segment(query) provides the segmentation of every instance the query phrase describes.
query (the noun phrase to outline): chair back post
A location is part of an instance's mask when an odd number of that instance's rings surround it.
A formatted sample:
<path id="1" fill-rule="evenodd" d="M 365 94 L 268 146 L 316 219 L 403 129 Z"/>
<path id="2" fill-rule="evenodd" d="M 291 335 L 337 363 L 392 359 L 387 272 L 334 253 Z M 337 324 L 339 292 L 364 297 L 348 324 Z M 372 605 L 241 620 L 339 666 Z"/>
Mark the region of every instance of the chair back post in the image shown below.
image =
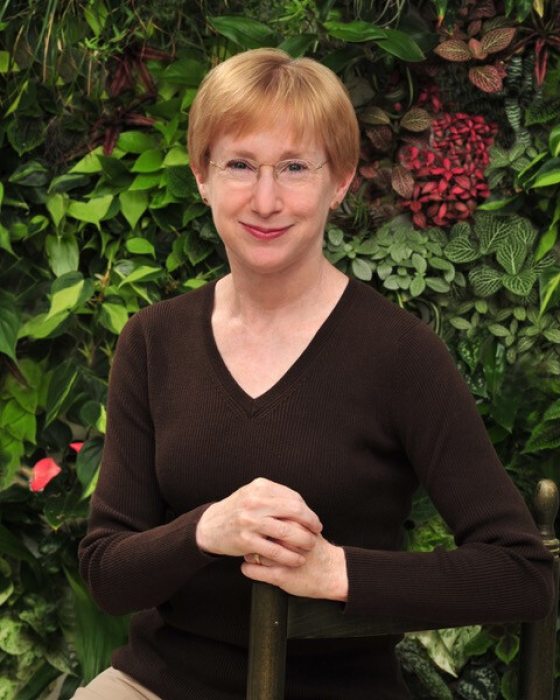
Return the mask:
<path id="1" fill-rule="evenodd" d="M 524 700 L 552 700 L 554 691 L 554 669 L 560 564 L 560 543 L 555 534 L 554 524 L 559 506 L 559 498 L 558 489 L 553 480 L 543 479 L 538 484 L 534 501 L 534 517 L 544 543 L 553 556 L 555 591 L 554 604 L 550 612 L 544 619 L 529 623 L 523 623 L 522 628 L 519 670 L 518 697 Z"/>
<path id="2" fill-rule="evenodd" d="M 249 660 L 247 694 L 247 700 L 284 700 L 287 630 L 288 595 L 277 587 L 262 582 L 253 582 L 252 588 L 249 647 Z"/>

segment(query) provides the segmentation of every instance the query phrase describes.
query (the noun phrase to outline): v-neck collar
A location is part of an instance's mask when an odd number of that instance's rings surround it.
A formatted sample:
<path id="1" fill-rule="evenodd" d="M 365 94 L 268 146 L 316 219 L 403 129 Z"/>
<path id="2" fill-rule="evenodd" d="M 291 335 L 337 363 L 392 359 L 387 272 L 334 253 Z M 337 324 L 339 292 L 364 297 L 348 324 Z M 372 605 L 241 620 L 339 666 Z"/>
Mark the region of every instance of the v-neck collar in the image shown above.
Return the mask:
<path id="1" fill-rule="evenodd" d="M 203 310 L 203 331 L 210 362 L 220 385 L 230 397 L 243 411 L 249 417 L 258 415 L 273 405 L 290 391 L 309 365 L 322 349 L 348 308 L 354 296 L 358 284 L 350 277 L 347 285 L 333 308 L 303 351 L 275 384 L 257 397 L 253 398 L 241 387 L 230 372 L 221 355 L 215 340 L 211 322 L 214 305 L 216 280 L 208 284 L 204 291 L 206 292 Z"/>

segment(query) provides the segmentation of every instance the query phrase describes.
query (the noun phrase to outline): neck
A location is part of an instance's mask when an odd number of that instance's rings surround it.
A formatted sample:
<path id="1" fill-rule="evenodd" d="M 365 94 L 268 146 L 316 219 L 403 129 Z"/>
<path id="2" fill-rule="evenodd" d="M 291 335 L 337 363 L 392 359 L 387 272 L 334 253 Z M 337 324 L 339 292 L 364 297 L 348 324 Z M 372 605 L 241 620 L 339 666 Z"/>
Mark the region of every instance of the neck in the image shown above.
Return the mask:
<path id="1" fill-rule="evenodd" d="M 284 271 L 279 274 L 251 274 L 245 270 L 240 274 L 232 265 L 232 273 L 219 282 L 219 294 L 224 308 L 230 315 L 240 317 L 248 321 L 264 318 L 269 322 L 280 316 L 289 315 L 292 311 L 299 316 L 307 310 L 311 311 L 331 296 L 339 296 L 347 282 L 347 277 L 330 264 L 322 255 L 313 266 L 306 266 L 306 270 Z"/>

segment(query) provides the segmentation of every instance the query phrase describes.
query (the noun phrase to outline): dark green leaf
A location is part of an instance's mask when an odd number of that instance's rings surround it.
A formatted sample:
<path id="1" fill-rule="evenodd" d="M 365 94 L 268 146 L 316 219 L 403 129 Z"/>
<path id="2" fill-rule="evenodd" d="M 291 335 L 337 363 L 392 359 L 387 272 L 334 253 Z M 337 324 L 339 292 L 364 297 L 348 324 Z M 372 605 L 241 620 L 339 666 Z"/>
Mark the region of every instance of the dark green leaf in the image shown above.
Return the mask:
<path id="1" fill-rule="evenodd" d="M 74 364 L 73 360 L 70 359 L 59 365 L 54 371 L 49 386 L 46 404 L 46 411 L 45 426 L 47 426 L 62 413 L 72 400 L 72 391 L 78 378 L 78 370 Z"/>
<path id="2" fill-rule="evenodd" d="M 387 28 L 385 29 L 386 37 L 377 41 L 379 47 L 388 53 L 402 60 L 409 62 L 417 62 L 425 60 L 425 56 L 418 44 L 407 34 L 399 30 Z"/>
<path id="3" fill-rule="evenodd" d="M 207 17 L 207 21 L 214 30 L 227 38 L 244 49 L 251 49 L 263 47 L 268 45 L 275 44 L 273 30 L 266 25 L 254 19 L 242 16 L 232 16 L 224 15 L 217 17 Z"/>
<path id="4" fill-rule="evenodd" d="M 384 39 L 387 37 L 387 30 L 370 23 L 359 20 L 348 23 L 336 21 L 328 21 L 323 24 L 329 35 L 346 42 L 363 42 Z"/>

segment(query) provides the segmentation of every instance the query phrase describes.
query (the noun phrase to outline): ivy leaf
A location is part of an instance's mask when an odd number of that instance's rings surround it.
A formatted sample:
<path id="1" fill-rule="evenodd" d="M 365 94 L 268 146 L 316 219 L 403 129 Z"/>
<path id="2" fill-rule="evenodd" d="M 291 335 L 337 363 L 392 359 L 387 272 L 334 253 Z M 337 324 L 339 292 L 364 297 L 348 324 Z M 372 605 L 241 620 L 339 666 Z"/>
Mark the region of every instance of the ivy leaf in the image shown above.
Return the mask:
<path id="1" fill-rule="evenodd" d="M 66 236 L 62 237 L 54 235 L 48 235 L 45 240 L 45 246 L 50 266 L 55 276 L 59 277 L 69 272 L 77 271 L 79 263 L 79 248 L 75 236 Z"/>
<path id="2" fill-rule="evenodd" d="M 84 280 L 83 275 L 79 272 L 70 272 L 61 276 L 54 281 L 51 287 L 51 305 L 48 314 L 48 319 L 65 311 L 69 311 L 76 307 L 79 303 L 84 285 Z"/>
<path id="3" fill-rule="evenodd" d="M 86 223 L 94 224 L 99 227 L 99 223 L 106 215 L 113 200 L 113 195 L 109 194 L 104 196 L 98 197 L 85 202 L 70 200 L 68 205 L 67 214 L 73 218 Z"/>
<path id="4" fill-rule="evenodd" d="M 483 297 L 488 297 L 497 292 L 503 285 L 502 279 L 503 275 L 497 269 L 484 265 L 470 270 L 468 277 L 471 284 L 476 295 Z"/>
<path id="5" fill-rule="evenodd" d="M 130 170 L 130 172 L 137 173 L 152 173 L 160 169 L 163 163 L 163 155 L 161 149 L 151 149 L 142 153 L 137 159 Z"/>
<path id="6" fill-rule="evenodd" d="M 126 131 L 120 133 L 117 143 L 117 147 L 126 153 L 142 154 L 147 151 L 157 149 L 157 141 L 152 135 L 139 131 Z"/>
<path id="7" fill-rule="evenodd" d="M 0 307 L 0 352 L 6 355 L 16 362 L 16 345 L 18 337 L 18 332 L 20 328 L 20 319 L 18 314 L 14 308 L 6 305 L 8 300 L 6 300 Z"/>
<path id="8" fill-rule="evenodd" d="M 471 52 L 468 46 L 463 40 L 451 39 L 441 43 L 433 49 L 435 53 L 446 60 L 457 62 L 464 62 L 470 60 L 472 57 Z"/>
<path id="9" fill-rule="evenodd" d="M 421 108 L 415 107 L 407 111 L 403 116 L 400 122 L 400 125 L 410 131 L 415 132 L 421 132 L 427 129 L 431 126 L 432 120 L 427 111 Z"/>
<path id="10" fill-rule="evenodd" d="M 468 74 L 470 81 L 483 92 L 490 93 L 495 93 L 500 91 L 503 86 L 503 81 L 502 76 L 496 67 L 489 65 L 479 66 L 470 68 Z"/>
<path id="11" fill-rule="evenodd" d="M 105 301 L 102 305 L 99 314 L 99 321 L 103 326 L 116 335 L 119 335 L 128 319 L 128 312 L 125 306 L 119 303 L 109 301 Z"/>
<path id="12" fill-rule="evenodd" d="M 496 53 L 508 47 L 514 39 L 516 33 L 516 29 L 511 27 L 512 28 L 497 28 L 486 33 L 482 38 L 480 43 L 483 50 L 488 53 Z"/>
<path id="13" fill-rule="evenodd" d="M 72 391 L 78 378 L 78 370 L 72 360 L 67 360 L 58 366 L 54 371 L 49 385 L 46 403 L 46 410 L 45 427 L 54 421 L 65 409 L 68 403 L 73 400 L 73 396 Z"/>
<path id="14" fill-rule="evenodd" d="M 146 210 L 148 206 L 148 192 L 139 190 L 137 191 L 127 191 L 125 190 L 119 194 L 119 199 L 122 212 L 131 228 L 134 229 L 139 220 Z"/>

